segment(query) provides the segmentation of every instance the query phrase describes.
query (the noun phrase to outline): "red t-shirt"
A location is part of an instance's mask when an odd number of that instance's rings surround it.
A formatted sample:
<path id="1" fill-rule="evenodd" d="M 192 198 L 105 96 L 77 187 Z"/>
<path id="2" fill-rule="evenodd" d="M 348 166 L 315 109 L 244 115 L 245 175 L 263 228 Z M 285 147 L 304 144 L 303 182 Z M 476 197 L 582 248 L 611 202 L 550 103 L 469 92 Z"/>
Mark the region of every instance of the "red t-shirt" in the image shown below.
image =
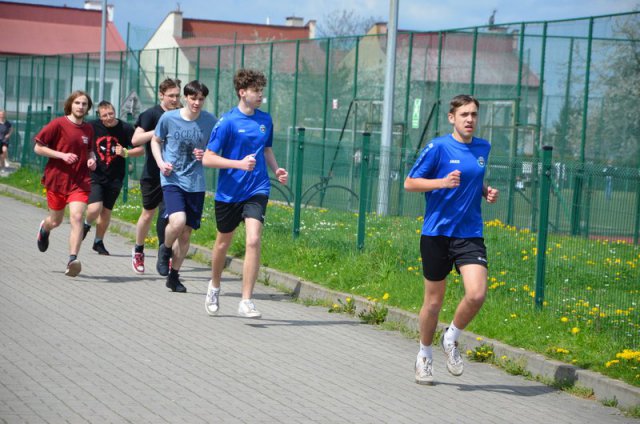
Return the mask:
<path id="1" fill-rule="evenodd" d="M 66 194 L 79 190 L 90 192 L 90 172 L 87 165 L 88 154 L 91 150 L 94 133 L 92 126 L 85 122 L 79 125 L 72 122 L 65 116 L 53 120 L 42 129 L 35 137 L 36 142 L 57 151 L 65 153 L 75 153 L 78 157 L 78 161 L 73 164 L 68 164 L 60 159 L 49 158 L 41 181 L 48 191 Z"/>

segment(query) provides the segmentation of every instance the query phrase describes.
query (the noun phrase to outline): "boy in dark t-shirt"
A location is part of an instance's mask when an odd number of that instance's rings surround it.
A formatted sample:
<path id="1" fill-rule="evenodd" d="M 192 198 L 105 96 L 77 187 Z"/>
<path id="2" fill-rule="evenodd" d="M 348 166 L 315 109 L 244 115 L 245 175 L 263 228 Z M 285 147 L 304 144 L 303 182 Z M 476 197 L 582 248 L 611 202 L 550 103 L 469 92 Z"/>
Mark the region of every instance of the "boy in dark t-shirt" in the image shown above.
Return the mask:
<path id="1" fill-rule="evenodd" d="M 126 170 L 126 157 L 131 156 L 141 156 L 144 152 L 142 147 L 133 148 L 131 141 L 134 131 L 132 126 L 120 120 L 116 119 L 114 106 L 105 100 L 98 104 L 99 120 L 90 122 L 95 132 L 94 144 L 94 151 L 96 155 L 96 168 L 91 174 L 91 190 L 88 201 L 87 213 L 83 227 L 83 241 L 91 227 L 92 223 L 97 221 L 95 238 L 92 249 L 102 255 L 110 255 L 104 245 L 103 239 L 110 222 L 112 210 L 119 195 L 123 184 Z"/>
<path id="2" fill-rule="evenodd" d="M 159 89 L 160 104 L 144 111 L 138 118 L 135 124 L 135 130 L 132 140 L 133 146 L 145 146 L 146 157 L 143 171 L 140 180 L 143 208 L 136 227 L 136 237 L 135 246 L 132 251 L 132 267 L 135 273 L 141 274 L 145 272 L 144 261 L 144 245 L 156 209 L 160 209 L 157 219 L 156 228 L 159 246 L 164 243 L 165 228 L 167 224 L 167 219 L 163 217 L 163 195 L 160 180 L 160 172 L 150 148 L 150 142 L 159 119 L 165 111 L 172 110 L 180 107 L 180 80 L 167 78 L 160 84 Z"/>

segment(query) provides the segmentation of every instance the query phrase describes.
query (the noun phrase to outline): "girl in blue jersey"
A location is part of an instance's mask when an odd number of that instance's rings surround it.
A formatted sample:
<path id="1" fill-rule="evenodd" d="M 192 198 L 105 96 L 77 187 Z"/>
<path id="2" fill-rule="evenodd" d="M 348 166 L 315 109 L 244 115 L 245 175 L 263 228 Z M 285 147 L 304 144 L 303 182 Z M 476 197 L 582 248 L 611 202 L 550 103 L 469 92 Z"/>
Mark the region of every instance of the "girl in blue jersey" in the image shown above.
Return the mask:
<path id="1" fill-rule="evenodd" d="M 271 116 L 267 113 L 258 110 L 262 102 L 262 94 L 267 80 L 261 72 L 241 68 L 234 76 L 234 85 L 239 101 L 238 106 L 222 116 L 212 132 L 203 160 L 204 167 L 220 168 L 215 200 L 216 221 L 218 230 L 212 254 L 212 276 L 205 301 L 205 308 L 209 315 L 217 315 L 219 308 L 219 294 L 222 271 L 225 265 L 227 252 L 237 226 L 244 220 L 246 232 L 246 244 L 243 271 L 242 297 L 237 311 L 240 316 L 251 318 L 260 318 L 261 314 L 256 308 L 251 298 L 258 274 L 260 262 L 261 237 L 270 189 L 270 183 L 267 166 L 271 170 L 281 184 L 287 184 L 288 174 L 284 168 L 279 168 L 272 149 L 273 137 L 273 126 Z"/>
<path id="2" fill-rule="evenodd" d="M 418 384 L 433 384 L 432 343 L 445 293 L 447 276 L 454 265 L 462 277 L 465 290 L 465 295 L 457 307 L 452 323 L 444 332 L 441 343 L 447 359 L 447 368 L 452 375 L 459 376 L 464 371 L 457 341 L 461 332 L 479 311 L 484 301 L 487 288 L 487 261 L 482 229 L 481 200 L 484 196 L 489 203 L 497 202 L 498 190 L 484 185 L 483 181 L 490 148 L 489 141 L 472 136 L 477 126 L 479 102 L 469 95 L 458 95 L 451 100 L 448 120 L 453 126 L 453 133 L 432 140 L 421 153 L 405 181 L 404 186 L 408 192 L 425 192 L 426 205 L 420 245 L 425 288 L 423 305 L 419 314 L 420 348 L 415 367 L 415 379 Z"/>

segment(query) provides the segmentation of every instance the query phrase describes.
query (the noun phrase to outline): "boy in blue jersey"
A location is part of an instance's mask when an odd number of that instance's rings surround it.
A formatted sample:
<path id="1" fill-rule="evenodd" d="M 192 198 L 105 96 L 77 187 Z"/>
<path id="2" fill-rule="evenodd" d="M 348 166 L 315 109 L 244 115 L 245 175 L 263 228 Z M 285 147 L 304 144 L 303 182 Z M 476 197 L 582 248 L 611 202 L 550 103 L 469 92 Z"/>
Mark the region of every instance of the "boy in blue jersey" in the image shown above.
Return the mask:
<path id="1" fill-rule="evenodd" d="M 459 376 L 464 371 L 457 341 L 461 332 L 480 310 L 485 298 L 487 287 L 487 268 L 486 249 L 483 238 L 483 224 L 481 214 L 481 200 L 484 196 L 489 203 L 496 203 L 499 190 L 484 185 L 483 181 L 488 157 L 491 147 L 488 141 L 473 136 L 478 120 L 479 101 L 468 95 L 458 95 L 451 100 L 448 120 L 453 126 L 453 133 L 432 140 L 421 153 L 405 181 L 404 186 L 408 192 L 425 192 L 426 205 L 420 245 L 425 288 L 423 304 L 419 315 L 420 347 L 415 366 L 415 381 L 419 384 L 433 384 L 432 343 L 445 293 L 447 276 L 454 265 L 462 278 L 466 293 L 457 308 L 452 322 L 443 335 L 441 342 L 447 361 L 447 368 L 452 375 Z"/>
<path id="2" fill-rule="evenodd" d="M 212 254 L 212 276 L 205 301 L 205 308 L 209 315 L 217 315 L 219 308 L 219 294 L 222 271 L 225 265 L 227 252 L 233 238 L 234 233 L 241 221 L 245 221 L 246 243 L 243 270 L 242 297 L 238 309 L 238 314 L 243 317 L 260 318 L 261 314 L 256 308 L 251 298 L 257 277 L 260 264 L 261 238 L 270 189 L 270 182 L 267 167 L 271 169 L 281 184 L 287 184 L 288 174 L 284 168 L 279 168 L 272 149 L 273 135 L 273 126 L 270 114 L 258 110 L 262 102 L 262 93 L 266 83 L 265 77 L 261 72 L 247 69 L 239 69 L 234 76 L 234 85 L 239 101 L 238 106 L 222 116 L 212 133 L 203 160 L 204 167 L 220 168 L 215 200 L 217 235 Z"/>
<path id="3" fill-rule="evenodd" d="M 205 195 L 204 169 L 202 165 L 204 150 L 209 136 L 216 122 L 216 117 L 202 109 L 209 88 L 195 79 L 184 87 L 185 107 L 165 112 L 160 118 L 151 141 L 151 149 L 159 169 L 165 207 L 164 216 L 169 219 L 165 231 L 164 243 L 159 246 L 157 267 L 159 275 L 167 276 L 166 287 L 175 292 L 183 293 L 188 291 L 179 279 L 179 271 L 189 248 L 191 231 L 200 227 Z"/>

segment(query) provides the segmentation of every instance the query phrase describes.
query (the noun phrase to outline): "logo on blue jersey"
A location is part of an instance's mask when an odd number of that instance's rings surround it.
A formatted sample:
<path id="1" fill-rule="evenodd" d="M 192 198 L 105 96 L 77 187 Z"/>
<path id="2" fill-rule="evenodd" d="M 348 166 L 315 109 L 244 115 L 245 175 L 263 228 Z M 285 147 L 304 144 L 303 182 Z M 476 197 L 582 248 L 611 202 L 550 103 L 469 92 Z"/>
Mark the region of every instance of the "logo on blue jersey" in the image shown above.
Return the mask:
<path id="1" fill-rule="evenodd" d="M 266 128 L 265 125 L 260 125 L 259 129 L 261 133 L 265 133 L 266 132 Z"/>
<path id="2" fill-rule="evenodd" d="M 485 167 L 485 159 L 481 156 L 480 156 L 477 161 L 478 165 L 483 168 Z"/>
<path id="3" fill-rule="evenodd" d="M 459 164 L 460 162 L 460 160 L 458 159 L 451 159 L 449 163 L 455 164 Z"/>

